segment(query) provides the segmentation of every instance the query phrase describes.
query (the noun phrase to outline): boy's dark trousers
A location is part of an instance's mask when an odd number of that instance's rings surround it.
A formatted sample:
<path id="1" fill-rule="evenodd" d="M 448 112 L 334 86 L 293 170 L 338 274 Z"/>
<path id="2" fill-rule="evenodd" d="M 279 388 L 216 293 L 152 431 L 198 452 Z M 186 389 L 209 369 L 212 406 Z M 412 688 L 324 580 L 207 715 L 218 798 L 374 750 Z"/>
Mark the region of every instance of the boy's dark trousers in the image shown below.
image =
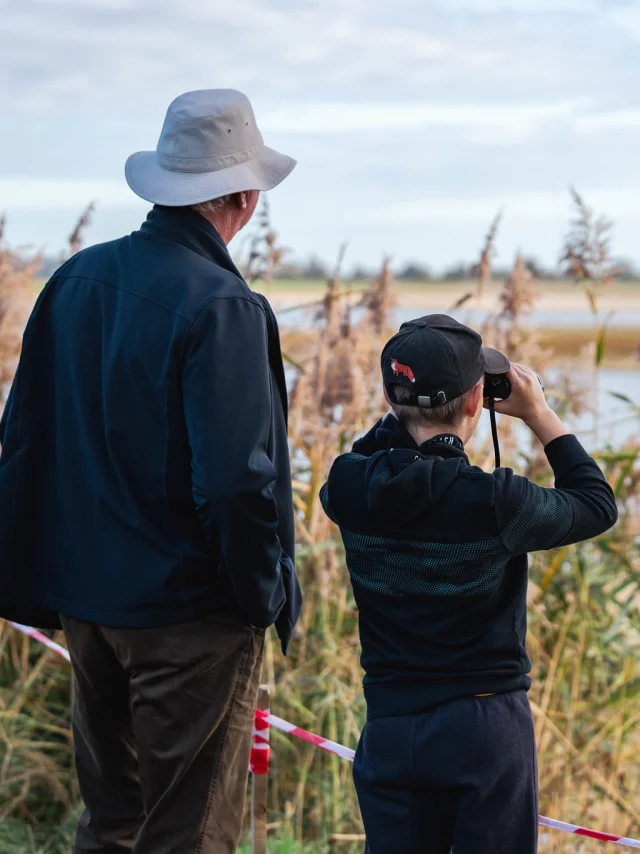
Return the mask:
<path id="1" fill-rule="evenodd" d="M 526 691 L 450 700 L 428 712 L 416 716 L 379 718 L 367 721 L 358 748 L 354 764 L 354 778 L 366 832 L 368 854 L 475 854 L 533 854 L 537 849 L 537 766 L 532 715 Z"/>
<path id="2" fill-rule="evenodd" d="M 109 628 L 61 616 L 75 675 L 73 723 L 75 755 L 80 788 L 86 809 L 80 821 L 75 850 L 79 854 L 233 854 L 241 833 L 252 731 L 262 660 L 264 630 L 251 628 L 230 614 L 214 614 L 194 621 L 160 628 Z"/>

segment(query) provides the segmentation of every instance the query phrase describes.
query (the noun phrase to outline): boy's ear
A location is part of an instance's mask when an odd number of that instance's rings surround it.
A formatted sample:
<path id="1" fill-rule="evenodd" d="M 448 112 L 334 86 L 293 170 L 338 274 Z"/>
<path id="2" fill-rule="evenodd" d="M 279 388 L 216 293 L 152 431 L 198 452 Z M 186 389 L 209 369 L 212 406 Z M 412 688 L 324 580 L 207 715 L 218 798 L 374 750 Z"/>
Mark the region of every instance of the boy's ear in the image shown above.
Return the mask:
<path id="1" fill-rule="evenodd" d="M 470 392 L 465 409 L 465 414 L 473 418 L 477 413 L 479 408 L 483 407 L 484 397 L 484 391 L 483 384 L 479 382 Z"/>

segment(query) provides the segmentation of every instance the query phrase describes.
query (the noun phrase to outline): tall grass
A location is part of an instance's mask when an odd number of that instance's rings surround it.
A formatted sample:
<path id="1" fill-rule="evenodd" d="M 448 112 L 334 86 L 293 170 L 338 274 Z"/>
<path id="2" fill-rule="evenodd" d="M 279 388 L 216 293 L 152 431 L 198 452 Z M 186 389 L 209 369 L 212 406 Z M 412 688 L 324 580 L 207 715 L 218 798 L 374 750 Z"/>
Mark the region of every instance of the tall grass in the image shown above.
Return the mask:
<path id="1" fill-rule="evenodd" d="M 618 527 L 594 542 L 534 555 L 531 562 L 529 649 L 533 662 L 531 697 L 539 746 L 541 810 L 546 815 L 630 836 L 640 836 L 640 564 L 638 552 L 640 487 L 639 444 L 631 440 L 623 447 L 602 447 L 597 452 L 622 511 Z M 272 708 L 280 715 L 336 741 L 355 747 L 364 718 L 356 611 L 338 533 L 322 512 L 317 495 L 334 457 L 384 411 L 379 379 L 379 350 L 392 325 L 394 285 L 388 260 L 364 293 L 353 293 L 340 280 L 342 250 L 324 299 L 315 308 L 311 332 L 285 332 L 283 342 L 291 385 L 291 440 L 299 566 L 306 602 L 290 655 L 284 661 L 273 637 L 268 637 L 263 678 L 272 688 Z M 14 849 L 0 837 L 0 851 L 63 852 L 78 797 L 71 764 L 69 721 L 70 679 L 68 666 L 3 626 L 0 630 L 0 820 L 0 833 L 12 834 Z M 331 833 L 362 830 L 348 763 L 274 730 L 270 790 L 270 819 L 280 836 L 318 852 Z M 593 401 L 605 341 L 606 324 L 598 313 L 598 298 L 608 279 L 607 255 L 588 267 L 602 229 L 579 207 L 566 242 L 576 274 L 580 263 L 592 271 L 585 290 L 594 316 L 592 340 L 579 361 L 587 385 L 576 383 L 578 363 L 570 362 L 548 391 L 552 403 L 569 422 Z M 502 293 L 499 310 L 485 321 L 483 333 L 489 342 L 544 372 L 550 355 L 525 319 L 536 303 L 536 284 L 519 257 Z M 550 483 L 550 473 L 541 449 L 505 418 L 500 425 L 503 454 L 520 471 L 542 484 Z M 541 850 L 548 852 L 605 852 L 610 846 L 549 831 L 542 835 Z M 279 256 L 269 224 L 264 218 L 259 225 L 270 240 L 251 244 L 252 263 L 269 282 L 270 266 Z M 493 223 L 477 270 L 483 284 L 489 280 L 491 249 L 499 221 Z M 493 456 L 488 442 L 478 440 L 469 448 L 473 462 L 490 470 Z M 7 364 L 15 366 L 16 342 L 1 324 L 0 347 L 6 337 Z M 0 265 L 0 325 L 4 295 L 28 285 L 8 285 L 3 278 Z M 482 297 L 482 287 L 465 299 L 465 307 Z M 303 853 L 285 842 L 271 850 Z M 364 307 L 355 322 L 353 307 Z"/>

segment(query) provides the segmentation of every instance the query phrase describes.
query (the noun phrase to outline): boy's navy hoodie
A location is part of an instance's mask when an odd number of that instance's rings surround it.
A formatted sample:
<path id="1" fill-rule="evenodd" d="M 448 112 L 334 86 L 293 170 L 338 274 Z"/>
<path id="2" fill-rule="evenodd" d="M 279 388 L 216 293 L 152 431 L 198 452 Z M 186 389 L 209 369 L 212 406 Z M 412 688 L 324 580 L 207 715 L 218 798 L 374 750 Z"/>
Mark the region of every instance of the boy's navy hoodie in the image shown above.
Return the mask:
<path id="1" fill-rule="evenodd" d="M 543 488 L 503 467 L 491 474 L 471 465 L 463 450 L 434 439 L 419 447 L 393 415 L 387 415 L 353 446 L 353 451 L 337 458 L 321 494 L 324 510 L 340 527 L 359 613 L 365 693 L 369 718 L 417 714 L 443 701 L 464 696 L 529 688 L 531 663 L 525 648 L 526 624 L 527 552 L 575 543 L 599 535 L 617 522 L 616 500 L 600 469 L 572 434 L 557 438 L 544 449 L 555 475 L 555 488 Z"/>

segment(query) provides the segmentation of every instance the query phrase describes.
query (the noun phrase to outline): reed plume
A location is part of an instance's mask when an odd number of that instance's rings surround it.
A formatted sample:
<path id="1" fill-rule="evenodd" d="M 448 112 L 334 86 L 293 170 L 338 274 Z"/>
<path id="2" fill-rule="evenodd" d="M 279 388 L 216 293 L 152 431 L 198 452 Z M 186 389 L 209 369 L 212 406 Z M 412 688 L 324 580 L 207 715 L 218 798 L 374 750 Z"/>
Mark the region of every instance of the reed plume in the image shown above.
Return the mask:
<path id="1" fill-rule="evenodd" d="M 487 285 L 491 282 L 491 265 L 492 259 L 495 253 L 495 244 L 499 228 L 502 218 L 502 210 L 495 217 L 486 235 L 479 262 L 473 269 L 478 278 L 478 282 L 476 294 L 478 299 L 482 299 Z"/>

